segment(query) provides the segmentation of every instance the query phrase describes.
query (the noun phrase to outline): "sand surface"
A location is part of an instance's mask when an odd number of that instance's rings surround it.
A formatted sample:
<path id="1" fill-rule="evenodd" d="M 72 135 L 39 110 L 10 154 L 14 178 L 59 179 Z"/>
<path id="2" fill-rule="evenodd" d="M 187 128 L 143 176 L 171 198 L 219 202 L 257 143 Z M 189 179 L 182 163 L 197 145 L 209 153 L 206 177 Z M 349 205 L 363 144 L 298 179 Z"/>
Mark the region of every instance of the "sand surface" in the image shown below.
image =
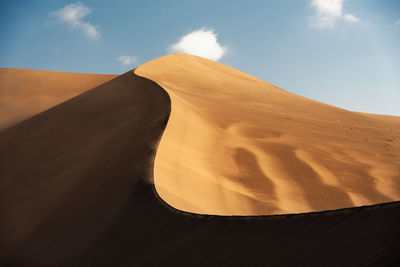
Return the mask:
<path id="1" fill-rule="evenodd" d="M 22 69 L 0 68 L 0 130 L 4 129 L 47 109 L 66 100 L 105 82 L 117 76 L 118 75 L 109 75 L 87 74 L 49 71 Z"/>
<path id="2" fill-rule="evenodd" d="M 172 107 L 171 116 L 157 152 L 154 170 L 155 187 L 161 198 L 175 208 L 185 211 L 204 214 L 233 215 L 255 215 L 296 213 L 345 208 L 400 200 L 400 117 L 374 115 L 348 111 L 292 94 L 266 82 L 219 63 L 186 54 L 173 54 L 145 63 L 135 70 L 136 74 L 155 81 L 167 91 L 171 99 Z"/>
<path id="3" fill-rule="evenodd" d="M 170 99 L 162 87 L 151 81 L 129 72 L 0 132 L 0 266 L 230 266 L 386 266 L 399 260 L 399 242 L 400 202 L 396 202 L 358 208 L 294 215 L 262 216 L 253 217 L 200 215 L 187 213 L 174 209 L 159 198 L 152 183 L 154 158 L 158 142 L 165 127 L 170 113 Z M 242 161 L 248 165 L 248 156 Z"/>

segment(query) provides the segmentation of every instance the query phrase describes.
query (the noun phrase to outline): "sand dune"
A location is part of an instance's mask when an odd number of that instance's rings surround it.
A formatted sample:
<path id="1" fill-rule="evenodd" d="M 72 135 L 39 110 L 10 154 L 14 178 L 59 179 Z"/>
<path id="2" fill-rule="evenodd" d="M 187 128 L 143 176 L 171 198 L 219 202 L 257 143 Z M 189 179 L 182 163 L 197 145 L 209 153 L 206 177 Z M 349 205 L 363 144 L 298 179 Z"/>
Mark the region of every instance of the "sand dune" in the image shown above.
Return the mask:
<path id="1" fill-rule="evenodd" d="M 68 99 L 116 77 L 116 75 L 109 75 L 87 74 L 34 70 L 22 69 L 0 68 L 0 130 L 17 123 Z"/>
<path id="2" fill-rule="evenodd" d="M 129 72 L 0 132 L 0 266 L 158 266 L 162 265 L 181 266 L 195 265 L 206 266 L 236 265 L 269 266 L 366 266 L 387 265 L 398 260 L 398 230 L 400 202 L 358 208 L 296 215 L 246 217 L 230 216 L 215 216 L 191 214 L 174 209 L 157 197 L 152 181 L 153 160 L 158 141 L 166 125 L 170 110 L 170 99 L 162 87 L 151 81 Z M 246 179 L 261 172 L 261 167 L 254 164 L 254 158 L 243 148 L 235 151 L 238 162 L 242 162 Z M 270 190 L 270 183 L 258 185 L 255 181 L 252 188 Z M 171 151 L 171 157 L 178 157 L 177 153 Z M 280 136 L 271 131 L 270 136 Z"/>
<path id="3" fill-rule="evenodd" d="M 137 68 L 134 73 L 156 82 L 164 88 L 171 97 L 172 113 L 158 150 L 155 162 L 154 177 L 157 191 L 163 199 L 172 206 L 183 211 L 205 214 L 234 215 L 256 215 L 310 212 L 388 202 L 400 199 L 400 118 L 351 112 L 292 94 L 266 82 L 221 64 L 194 56 L 183 54 L 173 54 L 151 61 Z"/>

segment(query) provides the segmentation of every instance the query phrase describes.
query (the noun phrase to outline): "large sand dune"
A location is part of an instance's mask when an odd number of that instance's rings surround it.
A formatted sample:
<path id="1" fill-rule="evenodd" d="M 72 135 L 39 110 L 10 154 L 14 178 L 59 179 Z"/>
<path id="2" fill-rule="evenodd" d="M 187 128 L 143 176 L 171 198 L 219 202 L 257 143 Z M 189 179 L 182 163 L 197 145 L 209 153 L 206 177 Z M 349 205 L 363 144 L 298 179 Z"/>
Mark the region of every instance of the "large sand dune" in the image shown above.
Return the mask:
<path id="1" fill-rule="evenodd" d="M 23 69 L 0 68 L 0 130 L 17 123 L 68 99 L 105 82 L 117 76 L 111 75 L 87 74 L 36 70 Z"/>
<path id="2" fill-rule="evenodd" d="M 171 117 L 158 149 L 155 164 L 155 186 L 161 197 L 172 206 L 181 210 L 204 214 L 235 215 L 254 215 L 308 212 L 382 203 L 400 199 L 400 117 L 372 115 L 348 111 L 292 94 L 266 82 L 221 64 L 198 57 L 185 54 L 173 54 L 151 61 L 137 68 L 134 73 L 155 81 L 165 89 L 171 97 L 172 107 Z"/>
<path id="3" fill-rule="evenodd" d="M 235 87 L 223 87 L 215 93 L 203 85 L 221 74 L 214 75 L 213 70 L 230 70 L 230 79 L 242 79 L 242 86 L 250 82 L 265 88 L 271 85 L 221 65 L 187 55 L 173 55 L 150 63 L 138 71 L 143 75 L 153 75 L 158 69 L 160 77 L 171 83 L 170 88 L 154 77 L 167 91 L 152 81 L 129 72 L 96 87 L 6 129 L 0 131 L 0 266 L 11 266 L 203 266 L 239 265 L 266 266 L 366 266 L 387 265 L 398 260 L 398 224 L 400 220 L 400 202 L 387 203 L 374 206 L 294 215 L 262 216 L 251 217 L 200 215 L 179 211 L 163 202 L 156 194 L 172 188 L 162 181 L 163 177 L 181 188 L 161 196 L 169 203 L 189 209 L 200 208 L 202 213 L 215 202 L 222 214 L 257 214 L 278 212 L 277 203 L 284 203 L 284 194 L 274 187 L 274 176 L 261 181 L 262 173 L 274 164 L 283 172 L 289 172 L 288 167 L 294 167 L 292 175 L 286 173 L 288 181 L 295 178 L 294 171 L 305 177 L 300 171 L 304 168 L 287 146 L 293 145 L 285 135 L 290 133 L 290 121 L 305 119 L 286 112 L 282 120 L 274 104 L 264 104 L 272 110 L 266 121 L 279 128 L 273 130 L 261 123 L 255 131 L 251 114 L 264 110 L 256 100 L 253 104 L 246 103 L 245 92 L 238 96 L 234 94 Z M 221 178 L 220 194 L 209 182 L 198 183 L 199 176 L 186 172 L 187 166 L 177 165 L 166 156 L 165 145 L 171 142 L 170 158 L 180 158 L 201 167 L 212 175 L 207 179 Z M 305 103 L 327 107 L 326 112 L 341 112 L 370 122 L 369 127 L 386 127 L 398 125 L 398 118 L 352 113 L 304 99 Z M 238 120 L 248 108 L 250 126 L 228 127 L 230 120 L 217 125 L 230 101 L 239 97 L 243 99 L 243 108 L 228 110 Z M 188 67 L 207 68 L 198 79 L 201 87 L 171 90 L 174 80 L 168 74 L 182 78 L 182 86 L 189 83 L 183 76 L 188 70 L 182 62 L 186 62 Z M 315 187 L 307 191 L 301 187 L 299 181 L 287 182 L 288 191 L 301 188 L 297 213 L 310 202 L 303 199 L 307 192 L 313 192 L 323 199 L 317 188 L 327 189 L 323 183 L 313 183 L 315 176 L 308 180 Z M 167 198 L 174 193 L 180 194 L 185 188 L 192 191 L 197 186 L 201 194 L 208 188 L 203 197 L 204 206 L 188 206 L 194 197 L 184 192 L 180 197 Z M 395 143 L 375 159 L 385 158 L 387 166 L 393 167 L 397 159 L 396 141 L 387 141 Z M 269 95 L 289 96 L 286 104 L 291 104 L 305 117 L 309 112 L 305 106 L 303 113 L 290 94 L 276 88 Z M 176 182 L 161 165 L 161 158 L 171 161 L 179 178 Z M 259 144 L 264 154 L 270 153 L 272 158 L 269 164 L 257 163 L 260 152 L 254 149 Z M 243 190 L 241 199 L 233 193 L 224 195 L 228 189 Z M 158 192 L 153 189 L 153 162 L 156 151 L 155 181 Z M 336 132 L 320 136 L 332 139 L 343 130 L 338 126 Z M 375 191 L 388 198 L 395 198 L 384 188 Z M 172 113 L 158 151 L 157 146 L 172 109 Z M 372 128 L 370 139 L 385 131 Z M 279 155 L 287 158 L 293 165 L 278 162 Z M 294 134 L 309 128 L 293 125 Z M 389 175 L 384 175 L 382 181 L 397 183 Z M 178 137 L 173 134 L 192 135 L 194 139 Z M 384 141 L 373 140 L 373 150 Z M 179 73 L 172 73 L 169 67 L 178 66 Z M 203 91 L 202 96 L 190 93 L 197 89 Z M 233 157 L 226 163 L 221 159 L 224 155 Z M 232 151 L 228 148 L 237 143 L 241 147 Z M 330 126 L 310 119 L 322 128 Z M 214 134 L 226 133 L 224 141 Z M 184 178 L 192 182 L 192 188 L 183 182 Z M 210 161 L 207 156 L 215 153 L 215 161 Z M 230 171 L 232 176 L 215 176 Z M 217 141 L 206 154 L 214 137 Z M 199 155 L 203 155 L 198 163 L 192 162 Z M 174 141 L 182 141 L 189 151 Z M 187 120 L 179 119 L 178 109 Z M 346 194 L 342 187 L 338 187 L 337 191 Z M 306 137 L 296 137 L 294 143 Z M 347 140 L 345 135 L 336 140 Z M 203 169 L 198 169 L 199 175 L 203 175 Z M 316 119 L 324 115 L 315 114 Z M 352 154 L 353 162 L 358 158 Z M 335 208 L 327 204 L 324 208 Z M 394 127 L 391 132 L 399 133 Z M 325 160 L 331 160 L 328 153 Z"/>

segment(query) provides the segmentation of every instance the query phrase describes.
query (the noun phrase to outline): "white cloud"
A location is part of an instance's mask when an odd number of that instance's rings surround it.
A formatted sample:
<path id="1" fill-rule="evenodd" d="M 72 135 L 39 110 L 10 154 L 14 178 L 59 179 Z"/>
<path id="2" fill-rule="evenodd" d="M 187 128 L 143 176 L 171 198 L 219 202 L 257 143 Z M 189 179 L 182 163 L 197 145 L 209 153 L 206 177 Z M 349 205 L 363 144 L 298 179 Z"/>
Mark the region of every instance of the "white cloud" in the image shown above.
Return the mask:
<path id="1" fill-rule="evenodd" d="M 175 52 L 182 52 L 199 56 L 213 60 L 217 61 L 227 52 L 227 48 L 219 43 L 218 44 L 217 35 L 214 30 L 207 30 L 203 28 L 198 30 L 193 31 L 182 37 L 180 39 L 177 43 L 170 46 L 168 51 Z"/>
<path id="2" fill-rule="evenodd" d="M 70 30 L 78 29 L 82 31 L 86 36 L 92 39 L 97 39 L 100 35 L 99 30 L 98 32 L 97 27 L 88 22 L 83 21 L 84 17 L 92 12 L 91 8 L 88 7 L 80 3 L 74 3 L 65 6 L 58 10 L 50 12 L 50 16 L 56 18 L 60 22 L 65 24 L 69 26 Z"/>
<path id="3" fill-rule="evenodd" d="M 400 19 L 398 19 L 395 23 L 396 26 L 400 26 Z"/>
<path id="4" fill-rule="evenodd" d="M 353 15 L 351 14 L 345 14 L 343 17 L 343 19 L 347 22 L 351 22 L 349 23 L 355 22 L 359 22 L 359 19 Z"/>
<path id="5" fill-rule="evenodd" d="M 312 19 L 311 26 L 323 28 L 333 28 L 338 20 L 342 19 L 343 21 L 348 22 L 354 23 L 360 21 L 355 15 L 347 13 L 348 14 L 343 14 L 343 0 L 312 0 L 311 5 L 315 12 L 315 14 Z"/>
<path id="6" fill-rule="evenodd" d="M 123 55 L 122 55 L 118 57 L 118 61 L 122 64 L 126 66 L 132 66 L 136 61 L 136 57 L 129 56 Z"/>

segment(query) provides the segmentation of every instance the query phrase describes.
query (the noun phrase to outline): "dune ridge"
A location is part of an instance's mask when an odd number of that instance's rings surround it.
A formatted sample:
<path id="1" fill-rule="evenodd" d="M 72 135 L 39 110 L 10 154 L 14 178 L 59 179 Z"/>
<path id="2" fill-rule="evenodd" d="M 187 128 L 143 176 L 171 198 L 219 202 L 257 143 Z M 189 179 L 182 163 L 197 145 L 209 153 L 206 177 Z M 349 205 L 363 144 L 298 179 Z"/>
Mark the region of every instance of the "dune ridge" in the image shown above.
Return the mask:
<path id="1" fill-rule="evenodd" d="M 181 210 L 195 213 L 223 215 L 253 215 L 299 213 L 352 207 L 400 200 L 400 117 L 375 115 L 348 111 L 292 94 L 266 82 L 219 63 L 186 54 L 173 54 L 156 59 L 140 66 L 134 70 L 135 74 L 157 82 L 171 97 L 172 113 L 157 152 L 154 169 L 155 186 L 161 197 L 172 206 Z"/>

